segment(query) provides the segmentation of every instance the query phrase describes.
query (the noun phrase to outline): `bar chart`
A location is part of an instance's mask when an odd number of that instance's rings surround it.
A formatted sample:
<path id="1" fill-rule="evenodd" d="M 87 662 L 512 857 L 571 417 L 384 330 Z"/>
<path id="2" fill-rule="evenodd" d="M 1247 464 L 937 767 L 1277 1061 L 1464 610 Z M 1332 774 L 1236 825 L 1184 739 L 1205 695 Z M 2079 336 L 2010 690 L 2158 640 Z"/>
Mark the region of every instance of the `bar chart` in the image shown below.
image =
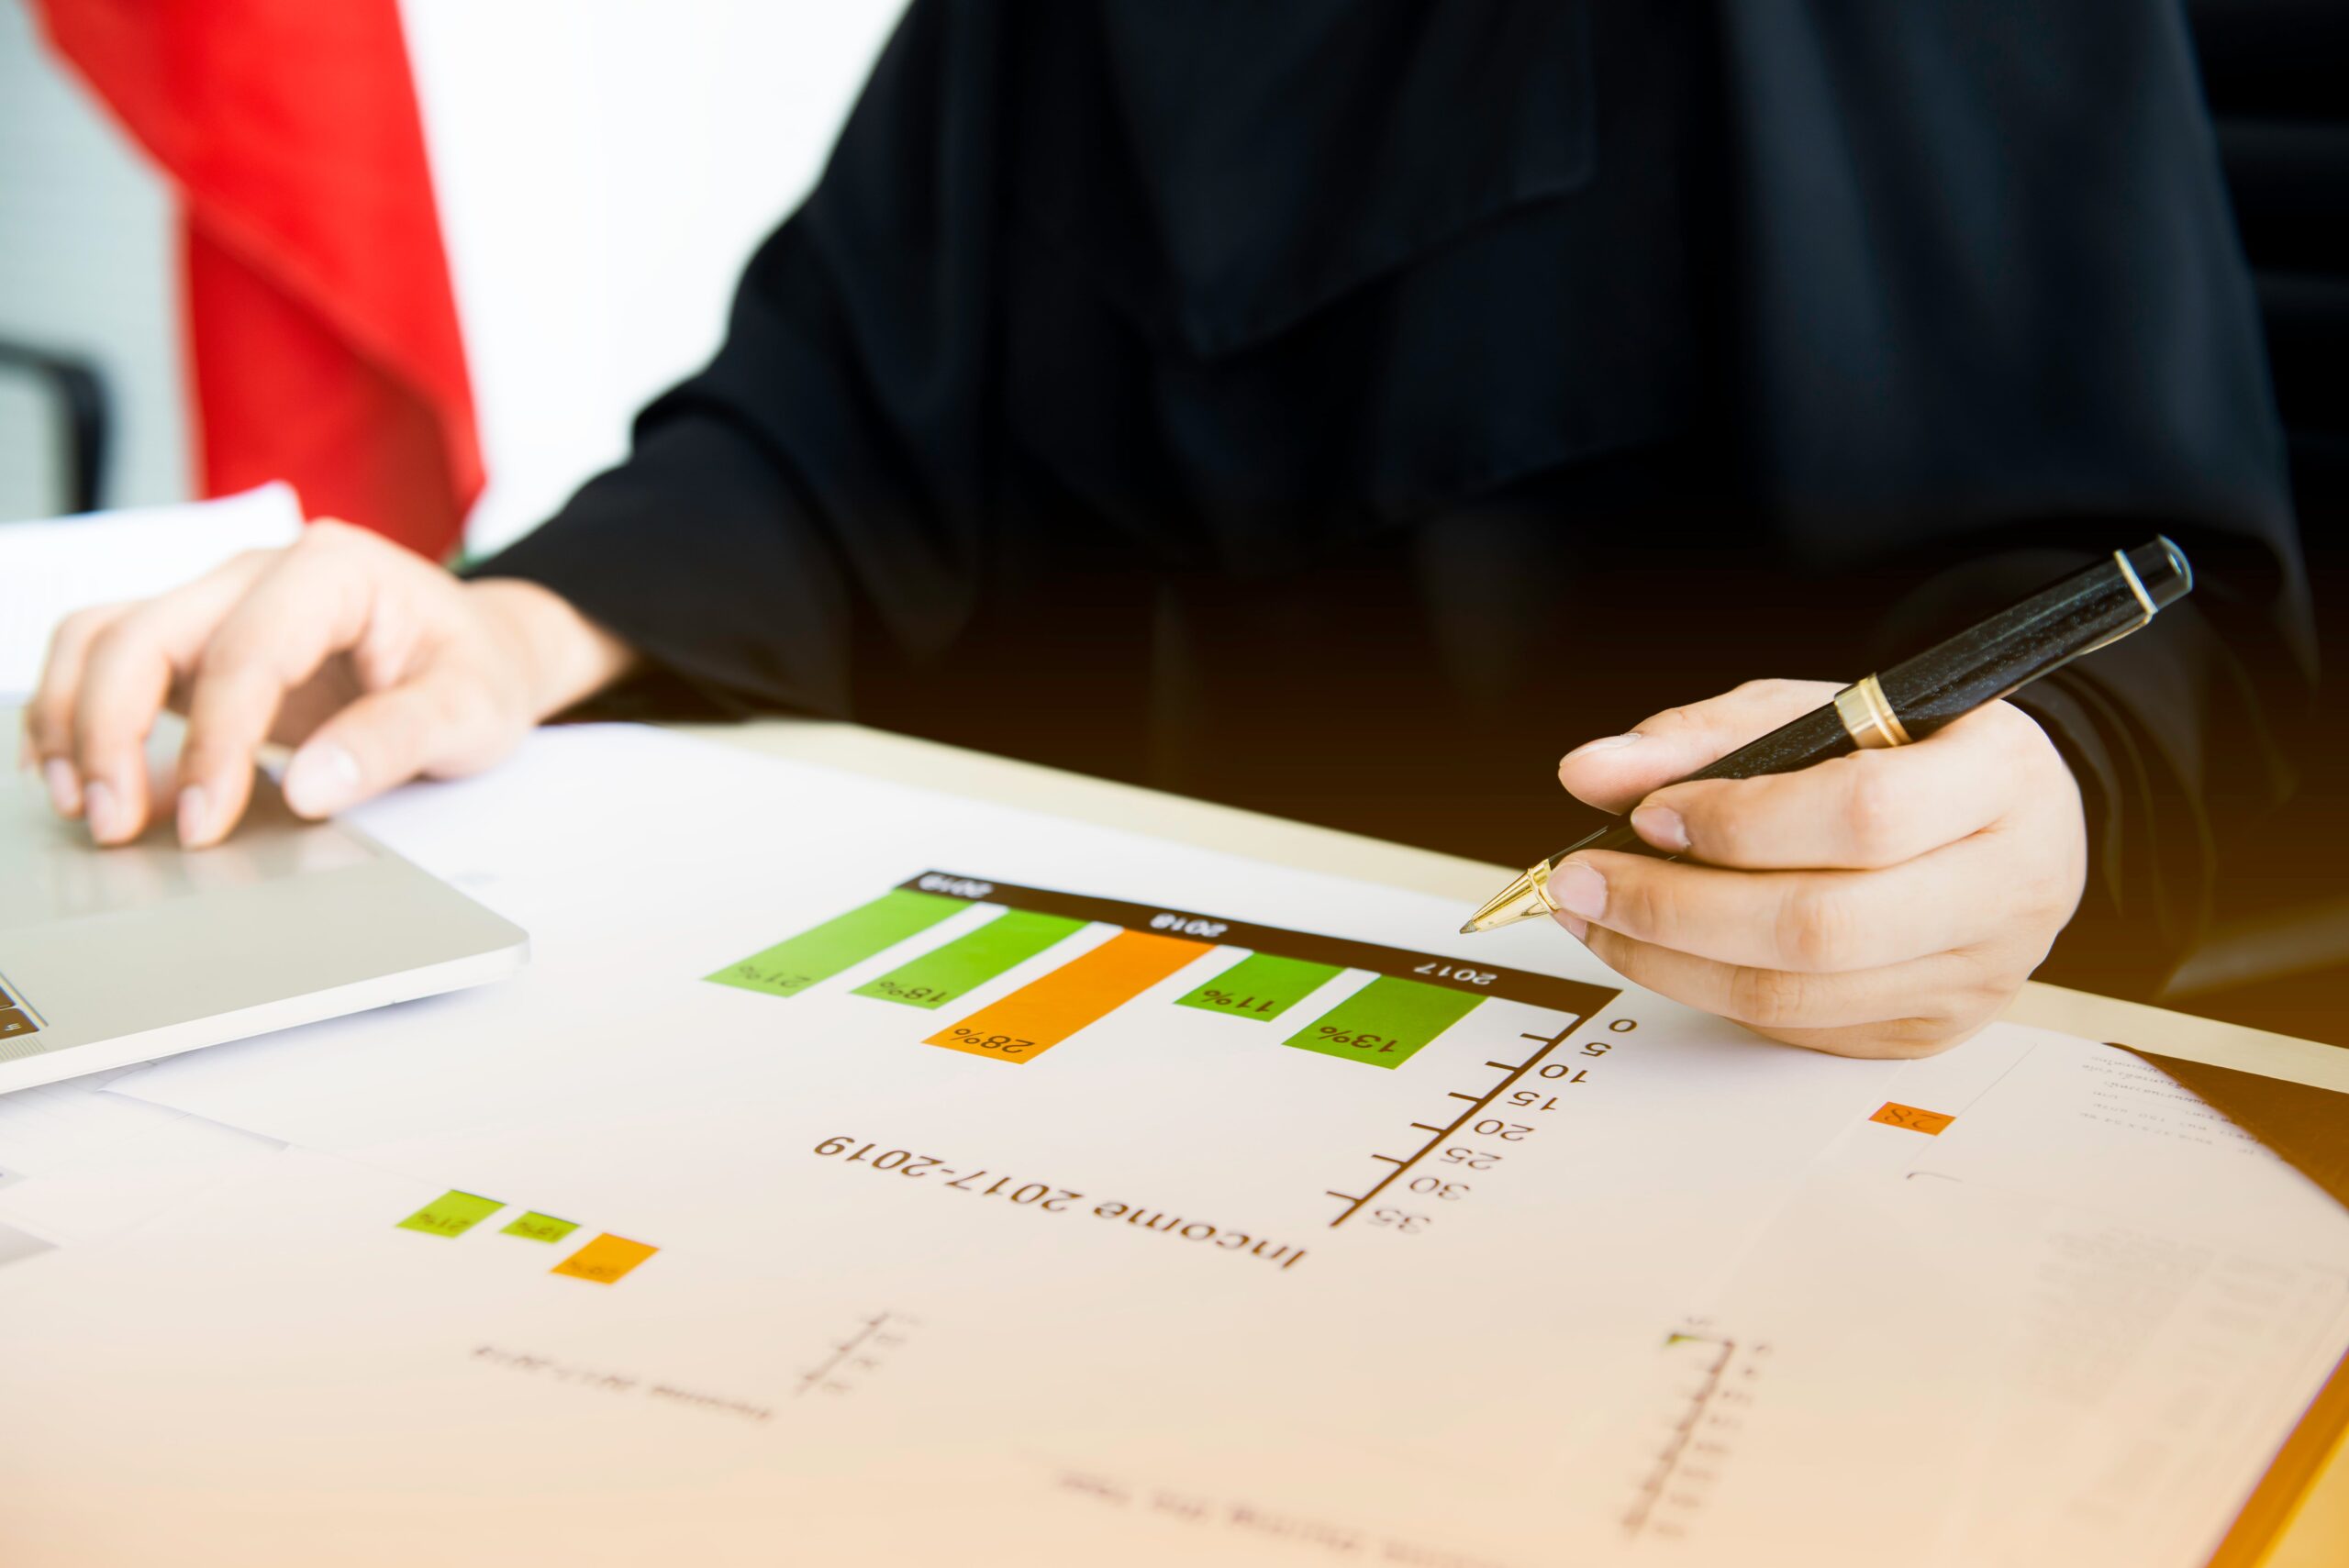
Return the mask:
<path id="1" fill-rule="evenodd" d="M 500 1199 L 453 1188 L 396 1222 L 396 1229 L 453 1241 L 466 1236 L 512 1207 Z M 607 1284 L 616 1284 L 657 1252 L 659 1248 L 607 1233 L 599 1233 L 548 1270 L 553 1275 Z M 527 1209 L 494 1231 L 495 1235 L 546 1246 L 559 1245 L 582 1228 L 576 1222 Z"/>
<path id="2" fill-rule="evenodd" d="M 874 1122 L 843 1120 L 817 1153 L 935 1175 L 946 1192 L 1054 1193 L 1053 1170 L 1073 1194 L 1118 1182 L 1117 1208 L 1157 1218 L 1179 1213 L 1158 1194 L 1180 1194 L 1178 1234 L 1275 1236 L 1287 1253 L 1306 1226 L 1390 1238 L 1454 1231 L 1541 1164 L 1572 1157 L 1567 1124 L 1607 1100 L 1592 1075 L 1631 1021 L 1594 1022 L 1620 995 L 1614 987 L 1196 911 L 930 870 L 701 977 L 708 983 L 794 1005 L 793 1035 L 821 1040 L 841 1062 L 834 1104 L 870 1088 L 896 1129 L 916 1116 L 902 1089 L 941 1078 L 923 1067 L 929 1051 L 991 1064 L 972 1076 L 952 1069 L 954 1117 L 929 1144 L 901 1130 L 863 1152 Z M 1138 1161 L 1130 1127 L 1200 1129 L 1173 1162 Z M 1019 1128 L 1017 1154 L 970 1150 L 968 1127 Z M 1039 1096 L 1031 1075 L 993 1073 L 993 1067 L 1037 1068 L 1055 1087 Z M 1567 1042 L 1588 1025 L 1599 1038 Z"/>
<path id="3" fill-rule="evenodd" d="M 1265 1026 L 1272 1044 L 1377 1069 L 1399 1069 L 1489 999 L 1498 998 L 1584 1018 L 1616 993 L 1561 977 L 1464 964 L 1442 956 L 1189 912 L 932 871 L 709 974 L 707 981 L 785 999 L 796 997 L 916 940 L 977 904 L 997 913 L 853 988 L 852 995 L 939 1015 L 1014 970 L 1068 943 L 1071 956 L 1027 983 L 918 1036 L 923 1043 L 1010 1066 L 1027 1065 L 1214 953 L 1219 965 L 1171 1002 L 1175 1006 Z M 1079 934 L 1105 925 L 1115 934 L 1092 947 L 1074 942 Z M 1345 991 L 1346 976 L 1368 980 Z"/>

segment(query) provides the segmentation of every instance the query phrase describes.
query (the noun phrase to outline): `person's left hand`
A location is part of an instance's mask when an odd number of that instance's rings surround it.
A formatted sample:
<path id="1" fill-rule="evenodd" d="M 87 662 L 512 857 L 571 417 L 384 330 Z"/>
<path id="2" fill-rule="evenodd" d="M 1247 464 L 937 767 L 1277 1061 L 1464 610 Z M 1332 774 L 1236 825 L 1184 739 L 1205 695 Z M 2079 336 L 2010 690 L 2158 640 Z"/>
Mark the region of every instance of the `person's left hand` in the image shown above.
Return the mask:
<path id="1" fill-rule="evenodd" d="M 1548 884 L 1562 923 L 1611 967 L 1635 983 L 1795 1045 L 1852 1056 L 1909 1057 L 1936 1053 L 1985 1026 L 2037 966 L 2077 905 L 2085 881 L 2086 829 L 2077 785 L 2046 734 L 2023 711 L 2001 701 L 1907 747 L 1855 752 L 1793 773 L 1751 779 L 1669 784 L 1833 697 L 1833 683 L 1765 681 L 1650 717 L 1631 734 L 1586 742 L 1560 762 L 1560 781 L 1577 797 L 1612 812 L 1632 807 L 1631 822 L 1645 842 L 1680 856 L 1677 862 L 1590 851 L 1561 863 Z"/>

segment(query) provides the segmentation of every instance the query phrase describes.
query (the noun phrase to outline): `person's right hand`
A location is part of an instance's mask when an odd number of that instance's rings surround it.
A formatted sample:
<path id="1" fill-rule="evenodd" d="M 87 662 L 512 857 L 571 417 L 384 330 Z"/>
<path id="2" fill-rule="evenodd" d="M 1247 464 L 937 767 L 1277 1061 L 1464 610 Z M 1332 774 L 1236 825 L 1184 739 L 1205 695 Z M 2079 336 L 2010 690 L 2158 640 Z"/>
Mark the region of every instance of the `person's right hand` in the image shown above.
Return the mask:
<path id="1" fill-rule="evenodd" d="M 144 739 L 166 705 L 188 717 L 171 809 L 183 844 L 196 848 L 223 839 L 247 809 L 257 750 L 269 740 L 298 747 L 283 779 L 287 804 L 304 817 L 322 817 L 416 775 L 461 776 L 499 760 L 535 723 L 619 678 L 633 658 L 627 647 L 547 589 L 516 579 L 467 583 L 379 536 L 341 523 L 316 522 L 287 550 L 248 552 L 194 583 L 154 599 L 82 609 L 58 626 L 37 694 L 25 711 L 27 756 L 39 763 L 57 811 L 84 819 L 98 844 L 119 844 L 139 836 L 151 812 Z"/>

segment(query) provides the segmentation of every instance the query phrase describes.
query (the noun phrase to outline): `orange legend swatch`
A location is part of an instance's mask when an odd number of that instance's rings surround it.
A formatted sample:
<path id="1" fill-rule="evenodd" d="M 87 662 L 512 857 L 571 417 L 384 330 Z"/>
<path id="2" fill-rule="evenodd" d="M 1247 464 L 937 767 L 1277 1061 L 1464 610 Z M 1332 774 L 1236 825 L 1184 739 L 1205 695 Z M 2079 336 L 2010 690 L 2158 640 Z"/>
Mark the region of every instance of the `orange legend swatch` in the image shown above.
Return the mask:
<path id="1" fill-rule="evenodd" d="M 1888 1102 L 1868 1118 L 1874 1122 L 1915 1131 L 1936 1137 L 1954 1120 L 1954 1116 L 1929 1111 L 1895 1103 Z"/>
<path id="2" fill-rule="evenodd" d="M 659 1250 L 654 1247 L 606 1233 L 599 1235 L 550 1271 L 554 1273 L 607 1284 L 618 1282 Z"/>
<path id="3" fill-rule="evenodd" d="M 1129 929 L 927 1040 L 926 1043 L 1016 1065 L 1028 1062 L 1182 968 L 1210 949 L 1211 944 Z"/>

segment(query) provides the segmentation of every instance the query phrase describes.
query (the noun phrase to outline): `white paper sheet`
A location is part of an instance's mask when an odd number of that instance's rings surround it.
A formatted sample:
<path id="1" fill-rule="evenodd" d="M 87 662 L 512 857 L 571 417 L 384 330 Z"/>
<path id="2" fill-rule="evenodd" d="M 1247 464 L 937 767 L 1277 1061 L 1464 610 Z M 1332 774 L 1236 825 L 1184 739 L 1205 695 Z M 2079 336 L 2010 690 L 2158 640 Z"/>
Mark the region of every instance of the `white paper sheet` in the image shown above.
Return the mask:
<path id="1" fill-rule="evenodd" d="M 1936 1134 L 1873 1121 L 1853 1128 L 1694 1316 L 1706 1346 L 1733 1347 L 1711 1392 L 1734 1391 L 1733 1407 L 1676 1391 L 1658 1396 L 1681 1445 L 1651 1444 L 1664 1481 L 1649 1524 L 1694 1561 L 1734 1562 L 1738 1541 L 1813 1538 L 1811 1562 L 1865 1564 L 1893 1540 L 1914 1563 L 2201 1563 L 2349 1336 L 2349 1220 L 2331 1198 L 2143 1060 L 2115 1047 L 2004 1025 L 1969 1050 L 1912 1064 L 1890 1087 L 1891 1102 L 1950 1118 Z M 2143 1114 L 2110 1116 L 2114 1083 L 2143 1086 Z M 1831 1462 L 1840 1489 L 1831 1500 L 1810 1476 Z"/>
<path id="2" fill-rule="evenodd" d="M 0 525 L 0 703 L 21 699 L 36 687 L 52 629 L 70 612 L 91 605 L 152 596 L 194 579 L 246 550 L 281 548 L 297 539 L 304 518 L 291 486 L 274 484 L 212 501 Z"/>
<path id="3" fill-rule="evenodd" d="M 238 1176 L 254 1159 L 275 1153 L 276 1142 L 178 1111 L 109 1093 L 108 1086 L 139 1071 L 133 1067 L 0 1095 L 0 1222 L 39 1237 L 48 1245 L 91 1242 L 112 1238 L 184 1202 L 208 1185 Z"/>
<path id="4" fill-rule="evenodd" d="M 0 1342 L 43 1348 L 0 1362 L 11 1568 L 176 1562 L 759 1563 L 852 1553 L 870 1562 L 1527 1564 L 2199 1564 L 2349 1336 L 2349 1217 L 2304 1179 L 2108 1046 L 2008 1027 L 1922 1063 L 1853 1062 L 1782 1049 L 1621 984 L 1545 926 L 1464 940 L 1441 902 L 620 728 L 544 734 L 507 771 L 395 795 L 362 825 L 532 929 L 538 962 L 502 985 L 173 1060 L 107 1089 L 306 1146 L 246 1167 L 117 1238 L 39 1254 L 0 1273 Z M 1015 1062 L 990 1049 L 1051 1030 L 997 1008 L 1138 932 L 1197 943 L 1088 1025 Z M 1037 901 L 1011 883 L 1141 905 L 966 984 L 896 974 Z M 933 869 L 966 876 L 933 924 L 846 962 L 749 958 Z M 1373 986 L 1449 965 L 1448 998 L 1503 966 L 1597 988 L 1529 1003 L 1506 977 L 1446 1029 L 1329 1024 Z M 1265 1018 L 1235 966 L 1334 937 L 1399 951 L 1341 962 Z M 657 1250 L 609 1284 L 561 1272 L 607 1235 Z M 454 1235 L 402 1225 L 469 1195 L 495 1211 Z"/>

